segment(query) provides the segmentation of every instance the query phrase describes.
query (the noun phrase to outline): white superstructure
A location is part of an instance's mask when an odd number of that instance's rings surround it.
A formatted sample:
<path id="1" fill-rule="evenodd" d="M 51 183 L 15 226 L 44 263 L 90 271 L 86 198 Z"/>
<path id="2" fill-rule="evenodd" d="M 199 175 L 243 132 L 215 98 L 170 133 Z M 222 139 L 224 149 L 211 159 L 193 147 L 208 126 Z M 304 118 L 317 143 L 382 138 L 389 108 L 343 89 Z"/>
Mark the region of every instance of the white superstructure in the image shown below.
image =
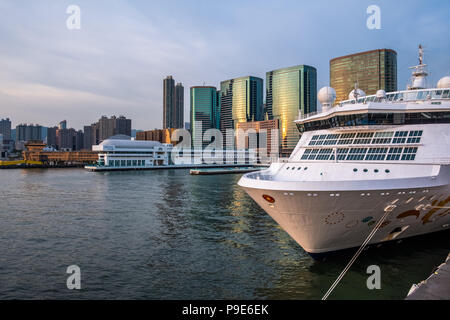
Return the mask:
<path id="1" fill-rule="evenodd" d="M 351 95 L 353 99 L 345 101 L 320 113 L 305 116 L 296 121 L 301 137 L 288 162 L 274 162 L 269 169 L 244 175 L 238 183 L 294 240 L 313 256 L 349 248 L 360 246 L 378 221 L 386 211 L 391 212 L 370 243 L 376 243 L 450 229 L 450 86 L 442 87 L 448 80 L 440 80 L 440 87 L 435 89 L 414 89 L 389 93 L 379 91 L 376 95 Z M 333 96 L 331 90 L 326 89 L 324 94 L 322 99 L 329 99 Z M 416 75 L 423 76 L 423 65 L 416 67 Z"/>
<path id="2" fill-rule="evenodd" d="M 93 146 L 93 151 L 99 151 L 98 167 L 114 169 L 140 169 L 158 166 L 165 166 L 169 165 L 170 157 L 170 153 L 173 147 L 171 144 L 162 144 L 156 141 L 142 141 L 134 140 L 108 139 L 97 145 Z"/>

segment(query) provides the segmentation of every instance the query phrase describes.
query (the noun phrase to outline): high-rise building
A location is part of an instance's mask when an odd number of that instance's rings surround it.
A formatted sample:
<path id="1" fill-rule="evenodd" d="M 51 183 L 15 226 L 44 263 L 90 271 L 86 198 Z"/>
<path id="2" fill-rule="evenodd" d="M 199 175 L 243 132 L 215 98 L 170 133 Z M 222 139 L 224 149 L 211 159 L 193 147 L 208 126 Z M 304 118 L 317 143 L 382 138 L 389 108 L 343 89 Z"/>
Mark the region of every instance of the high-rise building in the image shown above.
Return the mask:
<path id="1" fill-rule="evenodd" d="M 305 65 L 296 66 L 274 70 L 266 73 L 266 109 L 269 119 L 276 119 L 279 121 L 280 135 L 280 151 L 282 155 L 287 156 L 293 151 L 300 137 L 300 136 L 294 121 L 298 119 L 299 113 L 305 114 L 317 111 L 317 73 L 315 67 Z"/>
<path id="2" fill-rule="evenodd" d="M 184 88 L 180 82 L 175 87 L 175 81 L 172 76 L 169 76 L 164 79 L 163 84 L 163 129 L 172 128 L 177 128 L 175 129 L 183 128 L 184 122 Z"/>
<path id="3" fill-rule="evenodd" d="M 58 126 L 58 129 L 67 129 L 67 122 L 68 121 L 64 120 L 60 122 Z"/>
<path id="4" fill-rule="evenodd" d="M 47 130 L 47 146 L 54 148 L 57 148 L 57 133 L 58 127 L 49 127 Z"/>
<path id="5" fill-rule="evenodd" d="M 355 84 L 368 95 L 374 94 L 381 89 L 390 92 L 397 90 L 397 54 L 394 50 L 388 49 L 376 49 L 378 50 L 367 51 L 335 58 L 330 61 L 330 86 L 334 88 L 336 92 L 336 103 L 347 100 L 350 92 L 355 88 Z"/>
<path id="6" fill-rule="evenodd" d="M 103 141 L 115 135 L 125 135 L 131 137 L 132 133 L 132 128 L 131 119 L 127 119 L 126 117 L 122 116 L 117 117 L 113 116 L 109 118 L 103 115 L 98 122 L 94 123 L 89 126 L 84 126 L 83 131 L 83 144 L 82 142 L 83 149 L 91 150 L 93 145 L 98 145 Z M 81 142 L 78 143 L 81 145 Z"/>
<path id="7" fill-rule="evenodd" d="M 123 134 L 121 135 L 126 135 L 131 137 L 131 120 L 127 119 L 123 116 L 116 117 L 115 115 L 110 118 L 105 117 L 107 116 L 102 116 L 99 120 L 95 127 L 97 131 L 95 135 L 96 136 L 95 143 L 92 144 L 96 144 L 109 138 L 114 135 Z"/>
<path id="8" fill-rule="evenodd" d="M 88 150 L 92 150 L 92 145 L 95 143 L 93 133 L 94 129 L 92 124 L 91 126 L 84 126 L 83 133 L 84 131 L 84 138 L 83 145 L 84 149 Z"/>
<path id="9" fill-rule="evenodd" d="M 176 145 L 177 143 L 176 141 L 172 141 L 171 139 L 173 134 L 176 129 L 172 128 L 170 129 L 157 129 L 145 131 L 140 131 L 136 133 L 136 140 L 157 141 L 164 144 L 171 144 Z"/>
<path id="10" fill-rule="evenodd" d="M 214 128 L 219 129 L 219 124 L 216 116 L 218 112 L 217 91 L 216 87 L 208 86 L 195 86 L 190 88 L 190 119 L 191 129 L 190 129 L 192 141 L 192 146 L 196 148 L 202 148 L 211 143 L 202 141 L 204 133 L 209 129 L 213 129 Z"/>
<path id="11" fill-rule="evenodd" d="M 175 86 L 175 82 L 172 76 L 167 76 L 163 82 L 163 127 L 164 129 L 173 127 L 173 116 L 175 102 L 174 104 L 175 91 L 174 86 Z"/>
<path id="12" fill-rule="evenodd" d="M 175 87 L 175 115 L 174 124 L 175 124 L 174 128 L 178 129 L 182 129 L 184 126 L 184 88 L 182 84 L 183 83 L 177 83 Z"/>
<path id="13" fill-rule="evenodd" d="M 42 127 L 43 126 L 30 124 L 30 125 L 25 124 L 21 124 L 17 126 L 16 127 L 16 141 L 19 142 L 24 142 L 32 140 L 42 140 Z"/>
<path id="14" fill-rule="evenodd" d="M 3 137 L 3 140 L 11 140 L 11 122 L 9 118 L 5 118 L 7 119 L 1 119 L 0 122 L 0 133 Z"/>
<path id="15" fill-rule="evenodd" d="M 263 120 L 263 79 L 249 76 L 227 80 L 221 82 L 220 97 L 219 96 L 220 106 L 219 110 L 220 114 L 220 129 L 224 136 L 224 140 L 226 140 L 226 130 L 235 128 L 238 122 L 258 121 Z M 230 142 L 225 141 L 227 148 L 231 147 Z"/>
<path id="16" fill-rule="evenodd" d="M 249 122 L 238 122 L 236 126 L 236 140 L 238 141 L 244 138 L 244 145 L 245 149 L 256 148 L 259 156 L 262 160 L 273 157 L 279 157 L 279 142 L 278 133 L 279 131 L 278 120 L 274 119 L 275 120 L 268 120 Z M 253 147 L 250 139 L 250 130 L 253 130 L 256 135 L 254 136 Z M 235 144 L 238 145 L 240 141 Z M 242 138 L 241 135 L 245 135 Z"/>

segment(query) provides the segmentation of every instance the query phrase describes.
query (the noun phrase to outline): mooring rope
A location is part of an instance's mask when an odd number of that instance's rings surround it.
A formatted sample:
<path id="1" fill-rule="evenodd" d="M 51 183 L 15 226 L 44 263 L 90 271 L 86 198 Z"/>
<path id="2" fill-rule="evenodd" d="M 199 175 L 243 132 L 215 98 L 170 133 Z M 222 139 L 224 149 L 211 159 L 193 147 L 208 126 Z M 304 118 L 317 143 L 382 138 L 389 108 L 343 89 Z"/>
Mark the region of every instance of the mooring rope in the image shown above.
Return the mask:
<path id="1" fill-rule="evenodd" d="M 346 273 L 350 268 L 354 262 L 370 241 L 373 237 L 390 212 L 392 212 L 395 207 L 388 206 L 385 210 L 385 213 L 368 236 L 361 246 L 341 273 L 323 297 L 322 300 L 326 300 L 331 293 L 335 288 Z"/>

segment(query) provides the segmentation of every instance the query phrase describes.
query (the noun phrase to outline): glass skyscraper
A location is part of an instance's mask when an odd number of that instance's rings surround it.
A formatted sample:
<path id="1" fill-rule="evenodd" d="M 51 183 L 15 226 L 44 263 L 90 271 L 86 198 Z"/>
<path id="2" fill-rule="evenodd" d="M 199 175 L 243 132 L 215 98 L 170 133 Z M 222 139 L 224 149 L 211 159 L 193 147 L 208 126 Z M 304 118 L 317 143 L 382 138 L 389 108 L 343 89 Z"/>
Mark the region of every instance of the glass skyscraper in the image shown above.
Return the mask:
<path id="1" fill-rule="evenodd" d="M 223 133 L 225 138 L 226 129 L 235 129 L 238 122 L 259 121 L 264 119 L 263 108 L 263 79 L 250 76 L 223 81 L 221 83 L 220 98 L 220 129 Z"/>
<path id="2" fill-rule="evenodd" d="M 219 129 L 219 120 L 218 97 L 216 87 L 208 86 L 195 86 L 190 88 L 190 119 L 192 146 L 196 148 L 204 147 L 210 144 L 210 142 L 202 142 L 203 136 L 206 130 L 215 128 Z"/>
<path id="3" fill-rule="evenodd" d="M 397 54 L 394 50 L 388 49 L 378 49 L 349 55 L 336 58 L 330 60 L 330 86 L 334 88 L 336 92 L 336 103 L 347 100 L 349 94 L 354 88 L 356 83 L 358 83 L 358 87 L 364 91 L 367 95 L 376 94 L 377 90 L 383 89 L 387 92 L 397 91 Z"/>
<path id="4" fill-rule="evenodd" d="M 266 110 L 270 119 L 278 119 L 280 131 L 280 151 L 282 155 L 287 156 L 293 151 L 300 137 L 300 135 L 294 122 L 294 120 L 298 119 L 299 113 L 305 114 L 317 111 L 317 73 L 315 67 L 304 65 L 296 66 L 274 70 L 266 73 Z"/>

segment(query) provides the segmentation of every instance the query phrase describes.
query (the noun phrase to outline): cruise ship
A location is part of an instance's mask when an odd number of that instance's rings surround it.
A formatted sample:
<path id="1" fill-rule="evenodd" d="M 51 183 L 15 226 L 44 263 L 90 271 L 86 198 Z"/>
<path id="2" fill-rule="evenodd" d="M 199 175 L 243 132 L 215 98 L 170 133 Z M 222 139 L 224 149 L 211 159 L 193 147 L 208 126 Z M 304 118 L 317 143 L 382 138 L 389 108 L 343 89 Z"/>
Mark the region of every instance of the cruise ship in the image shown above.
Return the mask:
<path id="1" fill-rule="evenodd" d="M 369 245 L 450 229 L 450 76 L 442 78 L 435 89 L 426 88 L 426 66 L 423 62 L 423 54 L 420 49 L 418 66 L 413 67 L 412 80 L 407 90 L 387 93 L 380 89 L 375 95 L 367 95 L 356 86 L 349 95 L 349 100 L 334 105 L 336 94 L 333 88 L 325 87 L 319 91 L 318 98 L 322 105 L 321 113 L 301 115 L 296 122 L 301 138 L 288 160 L 274 162 L 268 169 L 244 175 L 238 183 L 300 246 L 314 258 L 321 258 L 325 255 L 347 249 L 359 247 L 387 212 L 387 218 L 378 228 Z"/>

